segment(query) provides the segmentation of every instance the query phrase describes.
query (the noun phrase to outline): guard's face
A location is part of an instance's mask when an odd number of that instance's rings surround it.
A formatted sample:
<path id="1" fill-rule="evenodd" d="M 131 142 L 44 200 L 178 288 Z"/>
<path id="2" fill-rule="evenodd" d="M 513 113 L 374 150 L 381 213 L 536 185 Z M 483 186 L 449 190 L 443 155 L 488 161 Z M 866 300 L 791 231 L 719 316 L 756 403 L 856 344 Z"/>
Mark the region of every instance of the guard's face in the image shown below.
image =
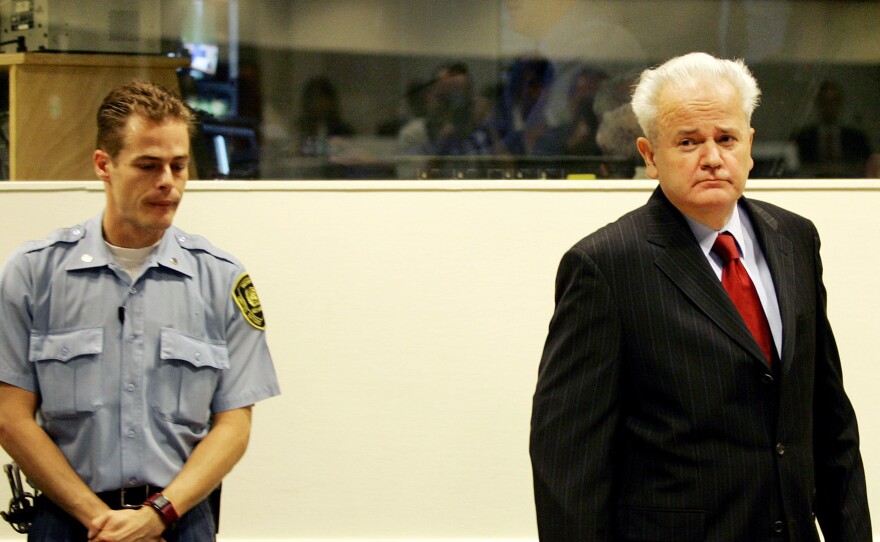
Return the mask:
<path id="1" fill-rule="evenodd" d="M 94 160 L 96 171 L 100 179 L 104 181 L 107 201 L 103 225 L 105 239 L 113 245 L 130 248 L 146 247 L 158 241 L 171 223 L 182 198 L 188 176 L 189 152 L 189 136 L 186 124 L 176 120 L 156 122 L 134 114 L 128 121 L 124 146 L 114 160 L 102 150 L 95 151 Z"/>
<path id="2" fill-rule="evenodd" d="M 684 214 L 704 224 L 717 229 L 723 226 L 731 215 L 736 202 L 742 195 L 748 175 L 754 164 L 751 153 L 754 130 L 750 127 L 744 115 L 738 95 L 729 83 L 723 81 L 716 84 L 701 84 L 693 88 L 667 88 L 661 92 L 656 136 L 653 141 L 639 137 L 638 147 L 646 162 L 648 176 L 659 180 L 660 186 L 667 198 Z"/>

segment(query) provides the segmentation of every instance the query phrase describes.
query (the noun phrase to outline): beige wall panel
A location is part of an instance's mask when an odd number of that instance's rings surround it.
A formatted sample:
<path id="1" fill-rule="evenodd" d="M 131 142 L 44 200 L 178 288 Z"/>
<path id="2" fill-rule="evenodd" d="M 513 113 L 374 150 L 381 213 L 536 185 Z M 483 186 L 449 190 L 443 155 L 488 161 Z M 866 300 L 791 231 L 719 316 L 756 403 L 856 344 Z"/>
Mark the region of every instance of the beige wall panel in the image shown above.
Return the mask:
<path id="1" fill-rule="evenodd" d="M 529 417 L 539 358 L 552 310 L 556 267 L 564 251 L 583 236 L 648 200 L 654 182 L 260 182 L 191 182 L 176 223 L 194 233 L 201 233 L 245 262 L 257 286 L 268 322 L 268 336 L 284 394 L 256 406 L 250 451 L 224 483 L 221 541 L 292 540 L 536 540 L 528 448 Z M 880 292 L 874 277 L 880 256 L 863 245 L 877 231 L 876 210 L 880 205 L 878 181 L 751 181 L 749 196 L 780 204 L 813 219 L 821 234 L 830 315 L 841 351 L 846 384 L 859 416 L 873 515 L 880 518 L 880 486 L 869 483 L 880 476 L 880 408 L 875 338 Z M 40 238 L 58 225 L 73 224 L 100 211 L 104 202 L 100 183 L 0 183 L 0 257 L 4 258 L 25 239 Z M 3 523 L 0 540 L 21 540 Z M 9 500 L 8 488 L 0 482 L 0 507 Z"/>

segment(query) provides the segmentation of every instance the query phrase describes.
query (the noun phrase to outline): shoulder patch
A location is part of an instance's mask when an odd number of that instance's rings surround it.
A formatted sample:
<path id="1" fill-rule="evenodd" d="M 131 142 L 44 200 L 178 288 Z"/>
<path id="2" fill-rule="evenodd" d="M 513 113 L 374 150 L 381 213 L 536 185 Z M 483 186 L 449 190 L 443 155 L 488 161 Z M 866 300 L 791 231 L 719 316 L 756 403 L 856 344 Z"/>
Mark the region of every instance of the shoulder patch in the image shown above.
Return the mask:
<path id="1" fill-rule="evenodd" d="M 231 295 L 247 322 L 257 329 L 262 330 L 266 330 L 266 323 L 262 312 L 261 305 L 256 290 L 248 273 L 244 272 L 235 282 Z"/>

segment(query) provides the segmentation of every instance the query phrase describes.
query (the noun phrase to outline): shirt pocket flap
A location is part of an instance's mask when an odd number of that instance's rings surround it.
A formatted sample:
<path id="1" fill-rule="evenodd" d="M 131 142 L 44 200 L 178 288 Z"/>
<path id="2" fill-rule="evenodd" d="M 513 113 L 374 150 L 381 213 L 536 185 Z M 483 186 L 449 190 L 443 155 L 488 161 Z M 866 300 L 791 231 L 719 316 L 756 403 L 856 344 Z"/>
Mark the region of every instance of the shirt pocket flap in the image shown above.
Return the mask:
<path id="1" fill-rule="evenodd" d="M 188 336 L 175 329 L 162 328 L 160 339 L 160 358 L 164 360 L 179 360 L 184 361 L 195 367 L 210 367 L 218 369 L 229 369 L 228 349 L 225 343 L 214 343 Z"/>
<path id="2" fill-rule="evenodd" d="M 29 361 L 34 362 L 49 360 L 57 360 L 65 363 L 80 356 L 101 354 L 103 349 L 103 328 L 90 328 L 63 332 L 31 333 L 29 344 Z"/>

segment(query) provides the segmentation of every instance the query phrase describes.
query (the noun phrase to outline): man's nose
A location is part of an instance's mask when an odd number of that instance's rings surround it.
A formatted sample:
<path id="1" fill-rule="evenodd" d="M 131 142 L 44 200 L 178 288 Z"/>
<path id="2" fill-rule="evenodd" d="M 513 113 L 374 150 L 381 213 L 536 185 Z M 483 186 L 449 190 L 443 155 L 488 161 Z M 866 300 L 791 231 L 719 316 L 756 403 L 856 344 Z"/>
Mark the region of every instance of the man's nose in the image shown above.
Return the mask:
<path id="1" fill-rule="evenodd" d="M 701 159 L 701 166 L 708 168 L 716 168 L 722 165 L 721 153 L 717 144 L 713 141 L 709 141 L 704 144 Z"/>
<path id="2" fill-rule="evenodd" d="M 170 164 L 165 164 L 167 165 L 162 166 L 157 183 L 159 187 L 166 188 L 172 186 L 174 178 L 174 175 L 172 170 Z"/>

